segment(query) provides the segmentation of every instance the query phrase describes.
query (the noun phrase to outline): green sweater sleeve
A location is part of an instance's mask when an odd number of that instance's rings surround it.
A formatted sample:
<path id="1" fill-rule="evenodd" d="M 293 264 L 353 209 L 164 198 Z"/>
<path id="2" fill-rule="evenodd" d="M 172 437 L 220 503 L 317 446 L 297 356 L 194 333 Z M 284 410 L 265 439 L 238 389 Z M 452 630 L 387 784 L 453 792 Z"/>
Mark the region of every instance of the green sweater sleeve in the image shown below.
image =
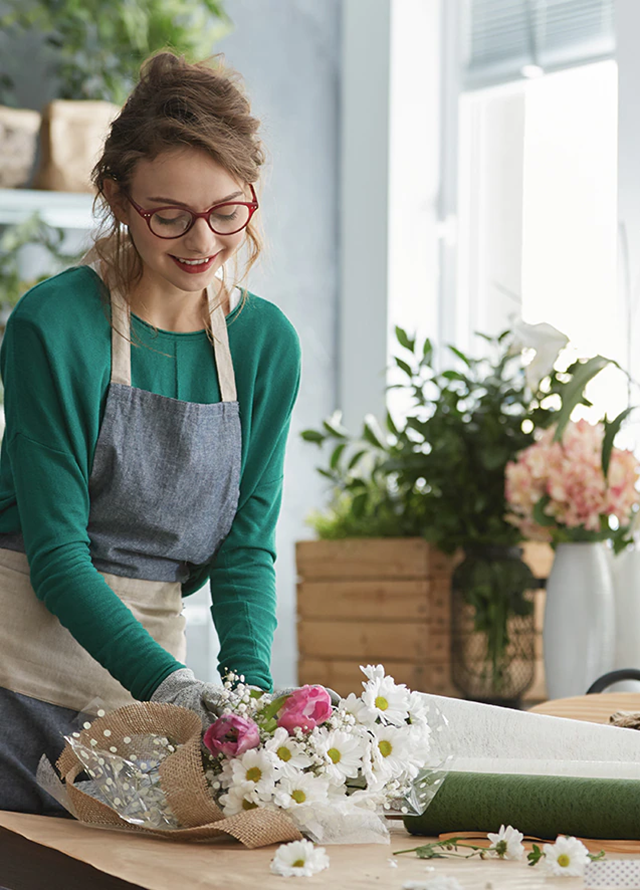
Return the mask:
<path id="1" fill-rule="evenodd" d="M 182 665 L 156 643 L 100 575 L 91 562 L 87 529 L 89 510 L 89 456 L 81 435 L 82 424 L 74 414 L 83 404 L 73 397 L 79 381 L 67 363 L 62 364 L 50 351 L 37 326 L 19 312 L 10 318 L 3 343 L 1 363 L 4 383 L 7 433 L 3 446 L 9 461 L 26 554 L 30 564 L 31 582 L 37 596 L 71 633 L 75 639 L 137 699 L 146 700 L 165 677 Z"/>
<path id="2" fill-rule="evenodd" d="M 280 508 L 282 492 L 282 481 L 262 484 L 251 496 L 238 513 L 231 531 L 217 555 L 211 570 L 212 616 L 220 639 L 219 670 L 222 676 L 229 669 L 245 676 L 248 683 L 271 691 L 272 681 L 270 670 L 271 648 L 276 625 L 275 544 L 275 527 Z"/>
<path id="3" fill-rule="evenodd" d="M 292 411 L 300 385 L 300 348 L 296 332 L 288 323 L 278 342 L 270 345 L 256 369 L 256 379 L 261 381 L 244 413 L 243 476 L 239 506 L 231 531 L 214 559 L 211 569 L 212 614 L 220 642 L 219 670 L 223 677 L 227 669 L 242 674 L 249 683 L 268 690 L 272 689 L 270 666 L 272 643 L 276 625 L 275 533 L 282 499 L 285 450 Z"/>

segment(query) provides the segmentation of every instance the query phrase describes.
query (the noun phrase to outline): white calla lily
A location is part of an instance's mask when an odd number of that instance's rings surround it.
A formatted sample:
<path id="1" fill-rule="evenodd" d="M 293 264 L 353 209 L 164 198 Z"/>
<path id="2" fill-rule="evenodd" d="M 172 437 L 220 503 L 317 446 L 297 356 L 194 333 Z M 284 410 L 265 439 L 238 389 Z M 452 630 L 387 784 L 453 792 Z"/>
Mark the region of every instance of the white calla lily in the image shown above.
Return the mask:
<path id="1" fill-rule="evenodd" d="M 514 338 L 512 348 L 517 351 L 528 349 L 534 350 L 535 354 L 525 371 L 528 386 L 533 393 L 537 393 L 542 380 L 551 373 L 556 362 L 559 354 L 569 341 L 567 336 L 548 323 L 528 324 L 521 319 L 512 326 Z"/>

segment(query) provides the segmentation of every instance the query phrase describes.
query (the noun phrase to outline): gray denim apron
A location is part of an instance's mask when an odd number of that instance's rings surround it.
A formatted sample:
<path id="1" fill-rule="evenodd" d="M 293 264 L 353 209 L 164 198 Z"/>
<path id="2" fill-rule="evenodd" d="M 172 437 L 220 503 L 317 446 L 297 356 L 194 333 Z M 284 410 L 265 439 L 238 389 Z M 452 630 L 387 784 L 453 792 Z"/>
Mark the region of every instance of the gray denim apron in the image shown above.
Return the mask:
<path id="1" fill-rule="evenodd" d="M 190 568 L 209 562 L 229 532 L 237 509 L 241 460 L 241 426 L 225 318 L 211 288 L 207 290 L 221 402 L 201 405 L 161 396 L 131 386 L 130 318 L 127 304 L 116 291 L 111 294 L 112 326 L 112 373 L 89 484 L 90 499 L 89 534 L 92 560 L 107 582 L 159 644 L 183 661 L 186 654 L 180 583 L 188 578 Z M 0 808 L 60 815 L 60 807 L 34 783 L 35 768 L 43 753 L 54 763 L 63 745 L 62 736 L 73 727 L 78 712 L 90 710 L 97 696 L 100 707 L 113 708 L 132 702 L 130 694 L 83 649 L 37 598 L 30 584 L 26 557 L 18 539 L 0 540 L 0 732 Z"/>

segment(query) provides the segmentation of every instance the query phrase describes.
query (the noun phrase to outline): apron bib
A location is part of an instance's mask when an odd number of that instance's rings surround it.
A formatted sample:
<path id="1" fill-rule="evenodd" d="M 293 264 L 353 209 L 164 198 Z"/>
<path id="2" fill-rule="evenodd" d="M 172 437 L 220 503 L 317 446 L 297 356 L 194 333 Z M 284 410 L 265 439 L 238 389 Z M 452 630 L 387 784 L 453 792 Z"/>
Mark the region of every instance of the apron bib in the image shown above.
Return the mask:
<path id="1" fill-rule="evenodd" d="M 93 563 L 117 595 L 159 644 L 184 664 L 186 649 L 180 584 L 188 577 L 190 567 L 209 562 L 229 532 L 237 509 L 241 459 L 241 427 L 225 318 L 221 307 L 215 307 L 213 289 L 207 289 L 221 402 L 212 404 L 188 403 L 131 387 L 130 315 L 126 302 L 116 291 L 111 294 L 112 324 L 112 362 L 111 379 L 89 484 L 90 498 L 89 533 Z M 36 596 L 30 584 L 26 555 L 13 549 L 0 549 L 0 687 L 64 708 L 95 713 L 99 707 L 114 708 L 133 702 L 131 694 L 85 651 Z M 91 265 L 91 253 L 82 262 Z"/>

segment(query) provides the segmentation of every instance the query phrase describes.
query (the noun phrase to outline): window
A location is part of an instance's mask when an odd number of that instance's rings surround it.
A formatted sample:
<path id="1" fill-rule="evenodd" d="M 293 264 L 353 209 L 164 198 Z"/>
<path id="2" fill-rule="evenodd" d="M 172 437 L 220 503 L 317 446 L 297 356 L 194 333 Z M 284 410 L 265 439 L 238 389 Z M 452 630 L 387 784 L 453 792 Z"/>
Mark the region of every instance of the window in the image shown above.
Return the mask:
<path id="1" fill-rule="evenodd" d="M 617 65 L 610 60 L 462 94 L 459 107 L 459 154 L 458 329 L 467 342 L 463 346 L 474 348 L 473 331 L 496 333 L 509 325 L 510 317 L 521 314 L 527 322 L 550 322 L 569 336 L 577 355 L 603 354 L 628 367 L 625 310 L 617 294 Z M 589 394 L 595 405 L 592 416 L 613 415 L 627 406 L 627 389 L 622 373 L 609 368 L 592 384 Z"/>

